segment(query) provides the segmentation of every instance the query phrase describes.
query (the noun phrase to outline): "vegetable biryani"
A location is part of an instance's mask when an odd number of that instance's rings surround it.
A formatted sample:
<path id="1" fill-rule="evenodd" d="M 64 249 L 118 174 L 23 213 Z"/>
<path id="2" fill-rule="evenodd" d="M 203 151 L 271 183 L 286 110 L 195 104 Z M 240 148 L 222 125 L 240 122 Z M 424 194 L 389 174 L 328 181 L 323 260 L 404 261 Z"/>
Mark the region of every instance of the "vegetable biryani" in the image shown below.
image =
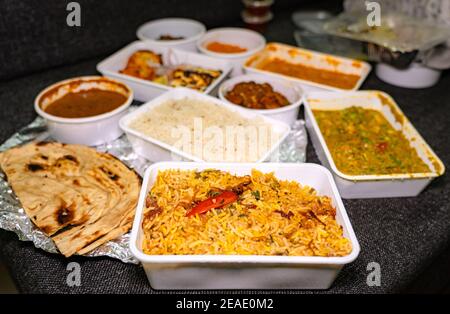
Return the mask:
<path id="1" fill-rule="evenodd" d="M 352 249 L 350 241 L 343 236 L 342 228 L 335 219 L 336 209 L 332 206 L 330 197 L 319 196 L 313 188 L 301 185 L 294 181 L 279 180 L 271 173 L 265 174 L 253 169 L 251 175 L 237 176 L 218 170 L 208 170 L 200 171 L 171 169 L 159 172 L 155 183 L 146 199 L 146 208 L 144 212 L 143 227 L 144 232 L 143 251 L 147 254 L 158 255 L 227 254 L 250 255 L 317 256 L 344 256 L 350 253 Z"/>

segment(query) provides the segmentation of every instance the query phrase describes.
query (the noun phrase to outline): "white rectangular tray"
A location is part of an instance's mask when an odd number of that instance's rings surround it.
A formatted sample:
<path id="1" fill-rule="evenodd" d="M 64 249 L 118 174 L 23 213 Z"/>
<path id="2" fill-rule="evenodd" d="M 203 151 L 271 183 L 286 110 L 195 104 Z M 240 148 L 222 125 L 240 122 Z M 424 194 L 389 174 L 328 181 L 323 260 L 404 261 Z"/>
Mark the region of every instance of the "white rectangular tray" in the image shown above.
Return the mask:
<path id="1" fill-rule="evenodd" d="M 445 170 L 444 165 L 409 121 L 392 98 L 385 93 L 378 91 L 359 91 L 344 93 L 318 92 L 309 94 L 305 101 L 305 115 L 306 125 L 316 152 L 321 163 L 332 171 L 341 196 L 346 199 L 361 198 L 404 197 L 416 196 L 436 177 L 442 175 Z M 380 175 L 347 175 L 338 170 L 336 166 L 313 114 L 312 109 L 342 109 L 354 106 L 379 110 L 395 129 L 400 130 L 410 142 L 412 147 L 416 149 L 419 157 L 433 170 L 428 173 Z M 398 119 L 403 120 L 401 124 Z"/>
<path id="2" fill-rule="evenodd" d="M 219 84 L 227 77 L 233 67 L 229 62 L 222 60 L 197 53 L 189 52 L 182 50 L 154 45 L 152 43 L 141 41 L 136 41 L 131 43 L 99 63 L 97 66 L 97 70 L 104 75 L 118 80 L 130 86 L 134 90 L 134 99 L 144 102 L 149 100 L 165 92 L 175 88 L 123 74 L 119 72 L 125 67 L 130 56 L 135 52 L 139 50 L 149 50 L 162 55 L 163 60 L 163 64 L 168 64 L 173 65 L 184 64 L 202 67 L 206 69 L 221 70 L 222 74 L 205 90 L 205 93 L 215 95 L 217 92 Z"/>
<path id="3" fill-rule="evenodd" d="M 244 64 L 244 68 L 247 73 L 261 74 L 280 78 L 288 80 L 298 84 L 308 92 L 320 90 L 347 91 L 351 91 L 358 90 L 363 82 L 371 71 L 371 65 L 365 62 L 353 59 L 335 56 L 301 48 L 278 43 L 269 43 L 263 50 L 248 58 Z M 359 75 L 360 77 L 356 85 L 351 89 L 343 89 L 328 85 L 318 83 L 268 71 L 262 70 L 257 68 L 258 64 L 264 61 L 275 57 L 293 63 L 326 70 L 335 71 L 342 73 Z"/>
<path id="4" fill-rule="evenodd" d="M 165 162 L 154 164 L 147 169 L 144 178 L 131 234 L 130 243 L 131 252 L 142 264 L 152 287 L 156 289 L 325 289 L 329 288 L 343 266 L 355 260 L 360 252 L 360 247 L 331 174 L 327 169 L 319 165 L 313 164 L 265 163 L 202 163 L 180 162 Z M 143 253 L 142 248 L 143 235 L 142 224 L 142 218 L 145 205 L 145 200 L 156 179 L 158 171 L 167 169 L 202 170 L 211 168 L 222 170 L 238 175 L 247 175 L 251 173 L 251 169 L 257 169 L 265 173 L 273 172 L 278 179 L 287 180 L 293 180 L 316 189 L 318 194 L 329 196 L 336 211 L 337 222 L 342 226 L 344 236 L 350 240 L 352 245 L 352 251 L 349 255 L 342 257 L 270 256 L 246 255 L 148 255 Z"/>
<path id="5" fill-rule="evenodd" d="M 126 134 L 133 147 L 133 150 L 140 155 L 154 162 L 162 161 L 181 160 L 185 160 L 203 162 L 204 160 L 191 154 L 189 154 L 175 147 L 141 133 L 129 127 L 129 123 L 135 119 L 141 114 L 148 111 L 152 108 L 172 99 L 181 99 L 186 97 L 208 102 L 214 103 L 227 109 L 238 113 L 242 116 L 250 119 L 258 117 L 263 119 L 272 126 L 272 129 L 280 134 L 278 141 L 257 161 L 262 162 L 268 159 L 283 141 L 289 133 L 290 129 L 289 125 L 283 122 L 270 118 L 264 116 L 260 114 L 251 112 L 249 110 L 232 105 L 211 96 L 203 94 L 193 90 L 185 88 L 176 88 L 144 104 L 134 111 L 125 116 L 119 121 L 119 125 Z"/>

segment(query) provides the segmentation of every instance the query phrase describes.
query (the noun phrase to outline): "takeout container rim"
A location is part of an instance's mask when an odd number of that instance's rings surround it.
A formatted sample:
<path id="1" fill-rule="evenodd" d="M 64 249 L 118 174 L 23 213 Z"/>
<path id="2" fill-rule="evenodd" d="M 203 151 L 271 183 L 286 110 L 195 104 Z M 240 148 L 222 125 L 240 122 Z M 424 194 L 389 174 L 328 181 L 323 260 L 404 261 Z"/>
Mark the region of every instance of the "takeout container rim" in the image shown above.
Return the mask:
<path id="1" fill-rule="evenodd" d="M 80 76 L 63 80 L 55 83 L 47 87 L 38 94 L 35 99 L 34 104 L 35 111 L 42 117 L 50 121 L 67 124 L 78 124 L 94 122 L 103 120 L 111 117 L 126 110 L 131 104 L 133 100 L 134 94 L 132 89 L 126 84 L 117 80 L 108 77 L 100 76 Z M 111 82 L 120 86 L 123 86 L 127 91 L 128 95 L 126 101 L 121 105 L 115 109 L 111 111 L 102 114 L 89 117 L 79 118 L 65 118 L 56 116 L 49 114 L 42 109 L 40 105 L 41 99 L 47 92 L 53 89 L 58 88 L 71 82 L 76 81 L 85 80 L 87 83 L 91 80 L 97 80 L 99 79 Z"/>
<path id="2" fill-rule="evenodd" d="M 132 228 L 129 245 L 132 253 L 142 264 L 148 263 L 153 264 L 184 263 L 183 264 L 197 263 L 204 264 L 261 264 L 264 266 L 275 264 L 280 266 L 291 265 L 303 266 L 308 265 L 344 265 L 353 262 L 358 256 L 360 252 L 360 246 L 332 175 L 328 169 L 318 164 L 310 163 L 266 163 L 262 164 L 254 163 L 240 163 L 240 167 L 248 167 L 249 170 L 263 165 L 268 166 L 293 167 L 308 168 L 306 167 L 316 168 L 325 173 L 330 184 L 336 200 L 335 209 L 340 212 L 343 220 L 341 226 L 347 230 L 348 236 L 352 246 L 352 251 L 348 255 L 340 257 L 300 256 L 278 256 L 256 255 L 152 255 L 146 254 L 138 248 L 137 243 L 138 234 L 140 230 L 143 212 L 145 205 L 145 200 L 150 189 L 149 182 L 152 171 L 158 167 L 167 165 L 174 169 L 194 169 L 189 166 L 206 166 L 211 169 L 223 166 L 233 167 L 234 163 L 209 163 L 187 162 L 172 162 L 168 161 L 154 163 L 147 168 L 144 175 Z"/>
<path id="3" fill-rule="evenodd" d="M 120 128 L 126 133 L 128 133 L 148 142 L 153 143 L 167 150 L 190 160 L 198 162 L 208 162 L 194 155 L 185 152 L 171 145 L 149 136 L 142 133 L 129 127 L 126 121 L 134 118 L 140 113 L 147 112 L 151 108 L 155 107 L 170 99 L 171 94 L 185 94 L 184 97 L 199 97 L 232 111 L 237 111 L 238 114 L 246 116 L 249 113 L 255 117 L 261 118 L 267 122 L 273 127 L 278 125 L 286 130 L 281 135 L 276 144 L 271 147 L 257 162 L 261 162 L 268 158 L 279 146 L 283 142 L 290 132 L 290 126 L 286 123 L 263 115 L 258 113 L 252 113 L 245 109 L 227 103 L 217 98 L 188 88 L 179 87 L 166 92 L 151 100 L 143 104 L 137 109 L 129 113 L 120 119 L 119 124 Z"/>
<path id="4" fill-rule="evenodd" d="M 221 28 L 216 28 L 208 30 L 197 42 L 197 48 L 201 53 L 212 56 L 217 58 L 232 59 L 246 58 L 260 51 L 265 47 L 266 43 L 266 39 L 260 34 L 258 32 L 243 28 L 233 27 L 225 27 Z M 259 40 L 260 44 L 253 48 L 243 52 L 237 53 L 223 53 L 211 51 L 207 49 L 204 45 L 211 37 L 221 33 L 229 32 L 227 31 L 240 32 L 250 34 Z"/>
<path id="5" fill-rule="evenodd" d="M 264 75 L 256 74 L 244 74 L 246 75 L 237 76 L 233 78 L 229 79 L 225 81 L 220 85 L 218 93 L 221 100 L 226 102 L 232 105 L 240 107 L 253 112 L 264 114 L 276 114 L 288 111 L 298 107 L 303 103 L 306 94 L 303 89 L 299 86 L 292 84 L 292 82 L 277 78 L 272 78 Z M 244 107 L 236 104 L 226 99 L 225 94 L 225 89 L 229 90 L 235 86 L 238 83 L 254 80 L 258 79 L 260 83 L 263 81 L 267 83 L 275 82 L 286 86 L 286 88 L 290 88 L 295 91 L 297 96 L 297 100 L 286 106 L 280 108 L 272 109 L 253 109 Z M 286 97 L 282 92 L 278 92 L 283 95 Z"/>
<path id="6" fill-rule="evenodd" d="M 393 98 L 388 94 L 382 91 L 376 90 L 365 90 L 363 91 L 350 91 L 337 94 L 329 91 L 311 92 L 305 97 L 304 104 L 305 109 L 312 118 L 311 120 L 312 126 L 316 132 L 317 136 L 332 170 L 337 176 L 350 181 L 371 181 L 394 180 L 404 180 L 428 178 L 434 178 L 443 175 L 445 172 L 445 168 L 444 164 L 420 134 L 402 111 Z M 315 96 L 322 95 L 336 95 L 336 97 L 341 98 L 357 95 L 381 95 L 387 98 L 402 117 L 404 123 L 408 123 L 411 129 L 415 134 L 413 135 L 422 142 L 430 155 L 437 162 L 440 171 L 436 172 L 422 173 L 398 174 L 378 175 L 349 175 L 342 172 L 338 169 L 336 165 L 326 142 L 316 120 L 311 108 L 310 100 Z"/>
<path id="7" fill-rule="evenodd" d="M 126 45 L 98 63 L 96 67 L 97 71 L 108 77 L 115 76 L 113 77 L 119 78 L 124 81 L 128 81 L 139 84 L 147 88 L 153 88 L 165 91 L 171 91 L 177 88 L 132 76 L 124 74 L 119 71 L 107 69 L 104 69 L 106 63 L 118 57 L 122 53 L 127 50 L 132 50 L 135 46 L 142 45 L 146 46 L 145 48 L 152 50 L 152 49 L 161 51 L 165 51 L 168 53 L 174 52 L 183 55 L 194 55 L 202 58 L 206 58 L 213 62 L 222 62 L 223 64 L 211 70 L 218 70 L 222 71 L 221 75 L 214 80 L 202 93 L 207 94 L 211 93 L 218 85 L 223 80 L 227 77 L 232 70 L 232 64 L 226 60 L 221 60 L 217 58 L 196 52 L 188 51 L 174 47 L 163 46 L 149 41 L 136 40 Z M 136 49 L 132 51 L 135 52 L 140 49 Z"/>
<path id="8" fill-rule="evenodd" d="M 248 57 L 244 62 L 243 69 L 248 73 L 252 73 L 270 76 L 285 80 L 289 80 L 298 83 L 320 88 L 330 91 L 347 92 L 355 91 L 359 89 L 373 68 L 370 63 L 361 60 L 344 57 L 316 51 L 312 50 L 289 45 L 277 42 L 268 42 L 263 49 Z M 253 61 L 255 57 L 265 52 L 268 48 L 273 46 L 277 47 L 278 46 L 284 49 L 292 49 L 313 55 L 331 58 L 337 60 L 348 62 L 359 62 L 364 70 L 360 76 L 358 81 L 352 89 L 345 89 L 332 86 L 286 75 L 269 71 L 262 70 L 255 67 L 249 66 L 250 61 Z"/>
<path id="9" fill-rule="evenodd" d="M 141 40 L 147 42 L 164 46 L 176 46 L 193 42 L 195 42 L 203 36 L 206 32 L 206 28 L 204 24 L 196 20 L 186 18 L 176 17 L 168 17 L 164 18 L 152 20 L 145 23 L 140 26 L 139 27 L 136 32 L 136 36 Z M 169 40 L 165 41 L 149 38 L 143 35 L 144 29 L 162 22 L 187 22 L 192 24 L 196 24 L 202 30 L 197 34 L 188 38 L 173 40 Z"/>

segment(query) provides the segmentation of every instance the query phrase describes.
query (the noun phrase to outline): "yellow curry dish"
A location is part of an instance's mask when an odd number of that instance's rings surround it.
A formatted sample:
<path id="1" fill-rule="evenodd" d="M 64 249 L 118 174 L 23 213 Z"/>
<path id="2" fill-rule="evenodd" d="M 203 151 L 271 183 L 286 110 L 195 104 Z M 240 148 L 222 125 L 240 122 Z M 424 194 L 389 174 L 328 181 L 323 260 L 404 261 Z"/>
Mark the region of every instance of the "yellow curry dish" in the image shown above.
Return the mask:
<path id="1" fill-rule="evenodd" d="M 418 155 L 416 149 L 411 146 L 409 141 L 400 130 L 396 130 L 379 111 L 372 109 L 366 109 L 359 107 L 351 107 L 340 110 L 313 110 L 314 116 L 338 170 L 345 174 L 352 175 L 378 175 L 401 174 L 427 173 L 431 170 Z"/>

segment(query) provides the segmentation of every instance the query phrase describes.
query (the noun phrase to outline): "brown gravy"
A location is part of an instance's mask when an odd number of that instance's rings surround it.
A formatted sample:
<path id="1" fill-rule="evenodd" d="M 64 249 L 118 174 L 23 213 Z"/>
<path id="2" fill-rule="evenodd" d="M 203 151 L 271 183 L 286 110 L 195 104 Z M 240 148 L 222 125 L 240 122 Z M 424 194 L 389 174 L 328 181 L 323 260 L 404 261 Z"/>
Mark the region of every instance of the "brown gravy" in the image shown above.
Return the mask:
<path id="1" fill-rule="evenodd" d="M 127 97 L 117 92 L 95 89 L 87 90 L 78 92 L 70 92 L 47 106 L 44 110 L 47 113 L 56 116 L 66 118 L 81 118 L 94 116 L 106 113 L 114 110 L 126 102 Z"/>

